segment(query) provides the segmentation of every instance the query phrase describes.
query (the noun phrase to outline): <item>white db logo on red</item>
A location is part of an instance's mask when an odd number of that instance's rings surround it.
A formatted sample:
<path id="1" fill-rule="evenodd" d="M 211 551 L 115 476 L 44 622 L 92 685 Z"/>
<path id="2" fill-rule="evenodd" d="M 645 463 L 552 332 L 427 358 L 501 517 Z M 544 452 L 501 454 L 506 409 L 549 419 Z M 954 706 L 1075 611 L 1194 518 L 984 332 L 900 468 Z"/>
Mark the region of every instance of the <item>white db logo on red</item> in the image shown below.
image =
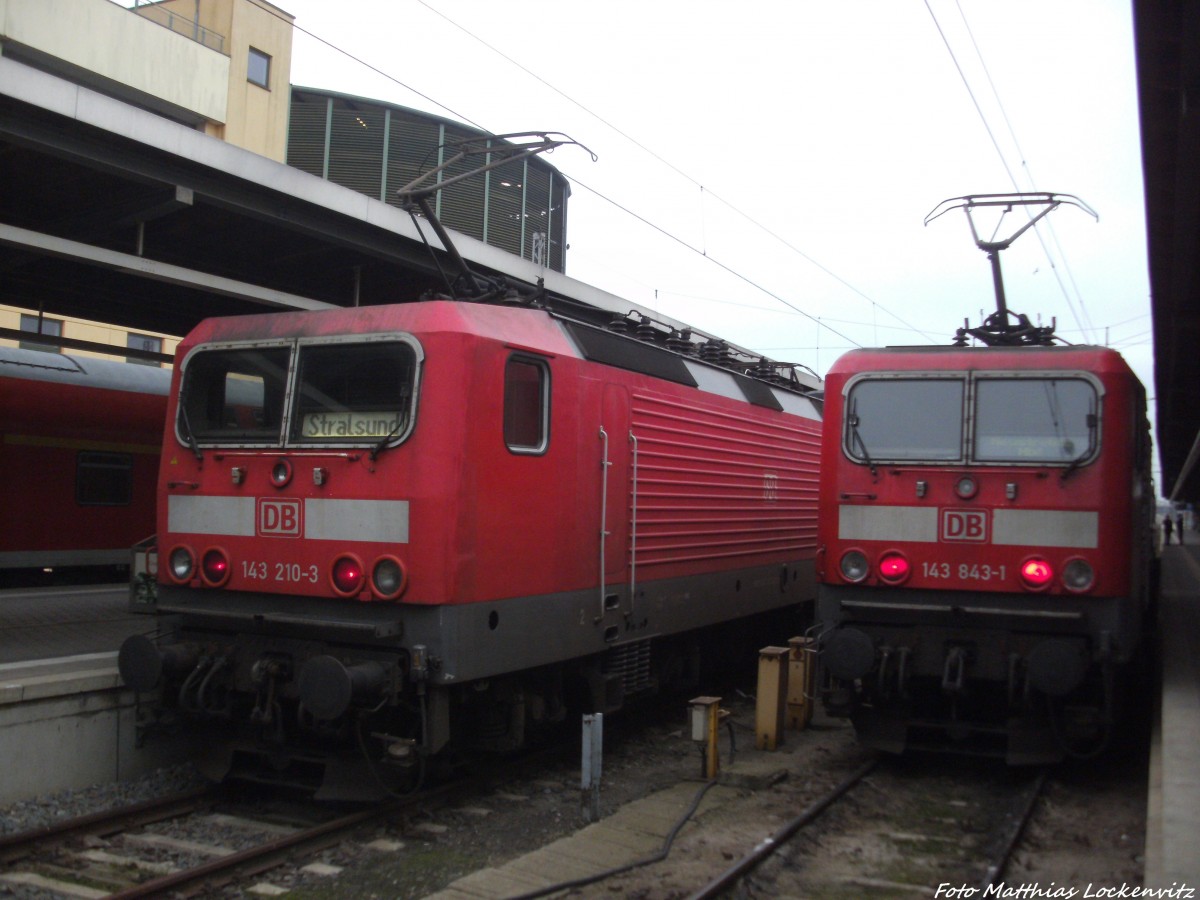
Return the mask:
<path id="1" fill-rule="evenodd" d="M 941 532 L 938 539 L 945 542 L 971 542 L 984 543 L 988 542 L 988 512 L 979 510 L 943 509 L 941 515 Z"/>
<path id="2" fill-rule="evenodd" d="M 257 506 L 257 535 L 264 536 L 299 537 L 302 533 L 302 510 L 301 501 L 294 499 L 281 499 L 259 498 Z"/>

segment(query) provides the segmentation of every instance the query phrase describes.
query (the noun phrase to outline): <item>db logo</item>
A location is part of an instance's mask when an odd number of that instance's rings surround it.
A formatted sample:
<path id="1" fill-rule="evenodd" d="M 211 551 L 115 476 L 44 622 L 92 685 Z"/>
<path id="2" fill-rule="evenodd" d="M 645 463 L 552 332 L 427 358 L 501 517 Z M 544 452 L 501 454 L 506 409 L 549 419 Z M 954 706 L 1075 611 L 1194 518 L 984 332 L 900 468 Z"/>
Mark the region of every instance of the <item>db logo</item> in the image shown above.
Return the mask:
<path id="1" fill-rule="evenodd" d="M 938 539 L 948 542 L 972 542 L 985 543 L 989 541 L 988 528 L 988 512 L 979 510 L 943 509 L 941 515 L 941 532 Z"/>
<path id="2" fill-rule="evenodd" d="M 301 501 L 294 499 L 280 499 L 258 498 L 256 532 L 258 536 L 299 537 L 302 533 L 302 510 Z"/>

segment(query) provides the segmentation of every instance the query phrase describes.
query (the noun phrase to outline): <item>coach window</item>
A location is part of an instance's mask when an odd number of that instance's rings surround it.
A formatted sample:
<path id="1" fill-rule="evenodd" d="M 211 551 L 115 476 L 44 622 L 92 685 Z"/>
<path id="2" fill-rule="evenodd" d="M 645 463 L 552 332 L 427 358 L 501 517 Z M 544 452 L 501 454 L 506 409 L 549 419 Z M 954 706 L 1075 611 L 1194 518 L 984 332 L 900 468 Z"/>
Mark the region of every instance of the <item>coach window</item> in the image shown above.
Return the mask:
<path id="1" fill-rule="evenodd" d="M 1087 460 L 1096 450 L 1098 423 L 1098 397 L 1096 389 L 1090 382 L 1079 378 L 1031 378 L 979 379 L 976 383 L 974 460 L 982 462 L 1079 463 Z"/>
<path id="2" fill-rule="evenodd" d="M 524 356 L 513 356 L 507 361 L 504 382 L 504 438 L 507 446 L 513 453 L 536 454 L 545 452 L 548 444 L 549 403 L 550 394 L 548 366 L 544 361 Z"/>
<path id="3" fill-rule="evenodd" d="M 404 440 L 411 429 L 419 361 L 416 349 L 410 343 L 389 340 L 369 343 L 347 342 L 305 345 L 300 348 L 296 394 L 291 422 L 291 440 L 296 442 L 330 444 L 384 445 Z"/>
<path id="4" fill-rule="evenodd" d="M 79 452 L 77 456 L 76 499 L 79 506 L 129 506 L 132 499 L 132 479 L 133 460 L 130 454 L 95 452 Z"/>
<path id="5" fill-rule="evenodd" d="M 843 436 L 845 452 L 851 459 L 867 464 L 883 461 L 955 462 L 963 458 L 962 437 L 964 382 L 960 379 L 875 378 L 856 381 L 849 388 L 845 403 L 845 432 Z"/>
<path id="6" fill-rule="evenodd" d="M 251 443 L 279 443 L 284 393 L 290 351 L 288 347 L 278 346 L 196 351 L 185 360 L 177 432 L 186 443 L 191 435 L 196 441 L 228 444 Z"/>

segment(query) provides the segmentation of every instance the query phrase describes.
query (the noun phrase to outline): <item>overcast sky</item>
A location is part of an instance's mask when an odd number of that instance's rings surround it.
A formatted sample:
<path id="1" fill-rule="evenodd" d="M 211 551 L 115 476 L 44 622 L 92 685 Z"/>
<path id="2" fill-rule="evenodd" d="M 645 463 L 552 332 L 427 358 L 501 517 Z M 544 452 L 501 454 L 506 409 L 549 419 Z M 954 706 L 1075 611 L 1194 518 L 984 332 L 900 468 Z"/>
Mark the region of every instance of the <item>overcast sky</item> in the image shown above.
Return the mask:
<path id="1" fill-rule="evenodd" d="M 1010 308 L 1057 325 L 1068 341 L 1107 343 L 1123 352 L 1152 393 L 1152 343 L 1130 0 L 744 0 L 734 3 L 711 0 L 504 0 L 275 0 L 297 20 L 291 81 L 418 108 L 495 132 L 563 131 L 599 155 L 564 146 L 546 159 L 575 183 L 569 207 L 567 274 L 778 360 L 804 363 L 822 376 L 841 352 L 855 346 L 948 342 L 957 327 L 995 309 L 990 270 L 960 210 L 922 224 L 940 201 L 969 194 L 1038 190 L 1076 195 L 1100 216 L 1063 205 L 1001 255 Z M 1026 221 L 1020 211 L 1002 221 L 978 219 L 985 237 L 1010 235 Z"/>

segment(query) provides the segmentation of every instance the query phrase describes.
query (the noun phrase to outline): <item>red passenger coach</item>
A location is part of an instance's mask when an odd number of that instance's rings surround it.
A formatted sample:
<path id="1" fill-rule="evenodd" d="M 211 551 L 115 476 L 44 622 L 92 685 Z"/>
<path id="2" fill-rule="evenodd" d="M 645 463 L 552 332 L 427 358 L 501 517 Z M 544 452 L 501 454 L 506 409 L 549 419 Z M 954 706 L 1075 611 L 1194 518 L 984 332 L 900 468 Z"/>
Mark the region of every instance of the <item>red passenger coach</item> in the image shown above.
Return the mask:
<path id="1" fill-rule="evenodd" d="M 161 715 L 184 715 L 214 728 L 215 771 L 267 759 L 280 779 L 302 780 L 320 769 L 329 795 L 368 792 L 383 781 L 418 778 L 428 760 L 445 748 L 499 750 L 519 747 L 535 726 L 561 720 L 572 703 L 589 711 L 613 710 L 637 693 L 695 680 L 710 644 L 729 652 L 747 621 L 768 614 L 792 616 L 791 630 L 813 597 L 820 420 L 812 381 L 772 370 L 759 378 L 728 362 L 725 344 L 665 332 L 649 321 L 616 316 L 617 329 L 639 328 L 637 337 L 533 307 L 435 300 L 399 305 L 204 321 L 180 346 L 159 484 L 159 612 L 180 616 L 178 630 L 158 642 L 135 637 L 121 649 L 122 674 L 135 688 L 163 687 Z"/>
<path id="2" fill-rule="evenodd" d="M 8 574 L 30 569 L 128 565 L 131 546 L 154 532 L 156 482 L 170 372 L 159 368 L 42 351 L 0 347 L 0 470 L 5 473 L 4 513 L 0 517 L 0 570 Z"/>
<path id="3" fill-rule="evenodd" d="M 863 742 L 892 752 L 923 745 L 1000 753 L 1013 762 L 1041 762 L 1102 747 L 1114 725 L 1119 671 L 1140 652 L 1141 625 L 1150 598 L 1148 573 L 1154 551 L 1150 445 L 1143 387 L 1117 352 L 1094 346 L 901 347 L 854 351 L 840 358 L 827 377 L 818 565 L 823 695 L 829 711 L 851 717 Z"/>

